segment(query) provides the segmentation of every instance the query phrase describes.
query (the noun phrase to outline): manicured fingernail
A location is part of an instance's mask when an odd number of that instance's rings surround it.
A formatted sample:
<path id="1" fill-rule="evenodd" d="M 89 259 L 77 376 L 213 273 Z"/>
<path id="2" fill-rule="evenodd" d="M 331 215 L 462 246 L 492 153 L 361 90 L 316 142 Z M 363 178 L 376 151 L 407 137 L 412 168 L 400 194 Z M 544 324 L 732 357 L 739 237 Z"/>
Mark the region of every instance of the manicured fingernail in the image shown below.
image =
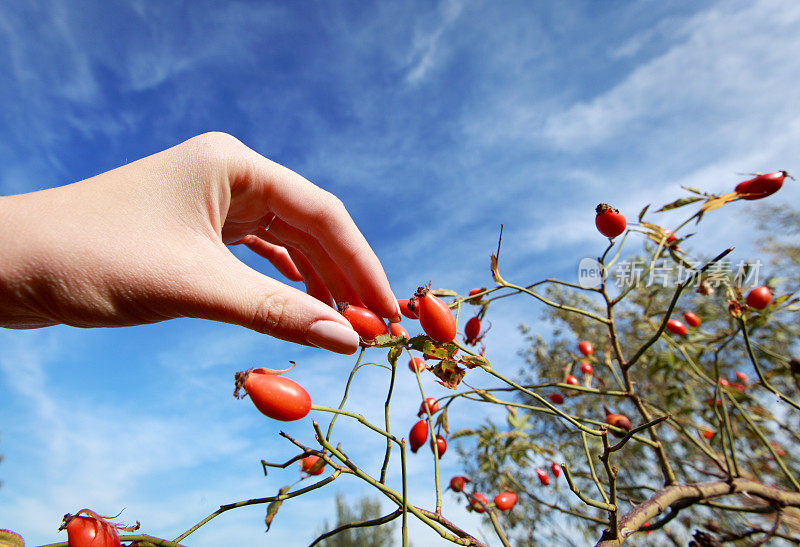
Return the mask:
<path id="1" fill-rule="evenodd" d="M 400 322 L 402 318 L 401 315 L 400 306 L 398 301 L 397 298 L 394 298 L 395 304 L 395 314 L 393 317 L 389 318 L 391 323 L 392 322 Z"/>
<path id="2" fill-rule="evenodd" d="M 308 330 L 306 336 L 306 341 L 315 346 L 342 354 L 353 354 L 358 349 L 359 341 L 358 334 L 353 330 L 337 322 L 329 320 L 317 320 Z"/>

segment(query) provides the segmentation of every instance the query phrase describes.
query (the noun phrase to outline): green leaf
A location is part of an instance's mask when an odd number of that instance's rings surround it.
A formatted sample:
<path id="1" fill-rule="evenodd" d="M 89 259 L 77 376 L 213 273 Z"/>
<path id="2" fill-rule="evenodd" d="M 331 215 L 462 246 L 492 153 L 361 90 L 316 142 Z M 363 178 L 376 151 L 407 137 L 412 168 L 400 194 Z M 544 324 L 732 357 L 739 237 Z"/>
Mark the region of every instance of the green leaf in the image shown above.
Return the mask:
<path id="1" fill-rule="evenodd" d="M 284 500 L 277 500 L 270 503 L 267 508 L 267 513 L 265 519 L 265 523 L 268 532 L 273 520 L 277 513 L 279 508 Z M 284 495 L 290 490 L 291 486 L 283 486 L 279 491 L 279 495 Z"/>
<path id="2" fill-rule="evenodd" d="M 641 223 L 646 212 L 649 209 L 650 205 L 651 204 L 647 204 L 640 212 L 638 216 L 639 222 Z"/>
<path id="3" fill-rule="evenodd" d="M 466 374 L 466 370 L 458 366 L 455 361 L 448 359 L 444 359 L 431 369 L 434 375 L 442 381 L 438 382 L 443 386 L 452 389 L 456 389 Z"/>
<path id="4" fill-rule="evenodd" d="M 450 440 L 456 439 L 462 437 L 473 436 L 477 434 L 476 430 L 466 429 L 461 429 L 456 431 L 450 436 Z"/>
<path id="5" fill-rule="evenodd" d="M 449 427 L 447 413 L 447 407 L 437 416 L 436 425 L 438 426 L 444 431 L 445 435 L 449 435 Z"/>
<path id="6" fill-rule="evenodd" d="M 699 197 L 684 197 L 686 198 L 681 198 L 675 201 L 665 205 L 660 208 L 655 212 L 661 212 L 671 210 L 703 200 L 703 198 Z"/>
<path id="7" fill-rule="evenodd" d="M 399 358 L 403 351 L 403 346 L 393 346 L 390 350 L 387 356 L 387 360 L 393 367 L 396 366 L 397 359 Z"/>
<path id="8" fill-rule="evenodd" d="M 467 355 L 459 359 L 459 362 L 463 364 L 468 368 L 483 367 L 491 368 L 489 361 L 485 358 L 481 356 L 477 355 Z"/>

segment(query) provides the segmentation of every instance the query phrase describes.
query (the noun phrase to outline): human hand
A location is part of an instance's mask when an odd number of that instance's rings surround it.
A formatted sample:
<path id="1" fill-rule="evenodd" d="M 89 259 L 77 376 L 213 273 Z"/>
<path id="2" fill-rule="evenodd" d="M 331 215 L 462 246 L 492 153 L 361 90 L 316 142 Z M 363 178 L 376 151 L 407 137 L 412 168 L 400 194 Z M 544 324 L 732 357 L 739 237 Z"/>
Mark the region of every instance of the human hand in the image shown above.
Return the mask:
<path id="1" fill-rule="evenodd" d="M 359 339 L 348 323 L 331 305 L 344 301 L 367 307 L 395 322 L 401 317 L 382 266 L 339 199 L 291 171 L 259 155 L 229 135 L 208 132 L 171 148 L 81 182 L 39 192 L 0 198 L 0 242 L 4 254 L 0 267 L 0 325 L 13 328 L 33 328 L 61 323 L 81 327 L 106 327 L 151 323 L 178 317 L 194 317 L 233 323 L 292 342 L 314 345 L 342 353 L 354 353 Z M 267 259 L 289 280 L 305 282 L 309 295 L 257 272 L 238 260 L 225 245 L 242 243 Z"/>

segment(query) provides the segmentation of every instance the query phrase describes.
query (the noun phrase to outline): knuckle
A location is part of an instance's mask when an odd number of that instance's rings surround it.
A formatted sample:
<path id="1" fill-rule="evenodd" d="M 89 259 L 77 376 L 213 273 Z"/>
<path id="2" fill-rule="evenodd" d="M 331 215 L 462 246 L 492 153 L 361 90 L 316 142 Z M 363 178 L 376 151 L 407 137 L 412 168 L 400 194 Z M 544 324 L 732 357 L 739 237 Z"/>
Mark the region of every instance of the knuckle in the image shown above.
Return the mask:
<path id="1" fill-rule="evenodd" d="M 207 168 L 212 168 L 221 166 L 240 155 L 245 146 L 242 142 L 235 137 L 227 133 L 214 131 L 201 134 L 194 137 L 183 143 L 184 149 L 192 164 Z"/>
<path id="2" fill-rule="evenodd" d="M 343 202 L 336 196 L 329 192 L 321 189 L 321 193 L 317 201 L 317 206 L 315 211 L 312 216 L 315 224 L 329 229 L 340 222 L 344 218 L 348 217 L 349 215 Z"/>
<path id="3" fill-rule="evenodd" d="M 284 328 L 287 316 L 288 302 L 286 298 L 280 293 L 266 293 L 260 297 L 256 305 L 248 327 L 258 332 L 271 335 Z"/>

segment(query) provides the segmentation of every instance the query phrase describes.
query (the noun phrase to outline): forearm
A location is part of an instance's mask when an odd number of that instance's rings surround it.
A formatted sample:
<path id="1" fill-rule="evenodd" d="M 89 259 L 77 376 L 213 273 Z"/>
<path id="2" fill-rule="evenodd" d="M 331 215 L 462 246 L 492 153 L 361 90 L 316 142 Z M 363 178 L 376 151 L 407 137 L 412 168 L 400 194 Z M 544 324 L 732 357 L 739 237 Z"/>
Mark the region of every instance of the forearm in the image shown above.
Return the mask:
<path id="1" fill-rule="evenodd" d="M 35 288 L 44 282 L 41 278 L 42 270 L 39 265 L 41 257 L 32 246 L 32 240 L 39 237 L 29 235 L 37 233 L 42 229 L 34 226 L 35 205 L 42 193 L 38 193 L 0 197 L 0 248 L 2 255 L 0 262 L 0 326 L 8 328 L 35 328 L 54 324 L 54 320 L 48 320 L 36 304 Z"/>

